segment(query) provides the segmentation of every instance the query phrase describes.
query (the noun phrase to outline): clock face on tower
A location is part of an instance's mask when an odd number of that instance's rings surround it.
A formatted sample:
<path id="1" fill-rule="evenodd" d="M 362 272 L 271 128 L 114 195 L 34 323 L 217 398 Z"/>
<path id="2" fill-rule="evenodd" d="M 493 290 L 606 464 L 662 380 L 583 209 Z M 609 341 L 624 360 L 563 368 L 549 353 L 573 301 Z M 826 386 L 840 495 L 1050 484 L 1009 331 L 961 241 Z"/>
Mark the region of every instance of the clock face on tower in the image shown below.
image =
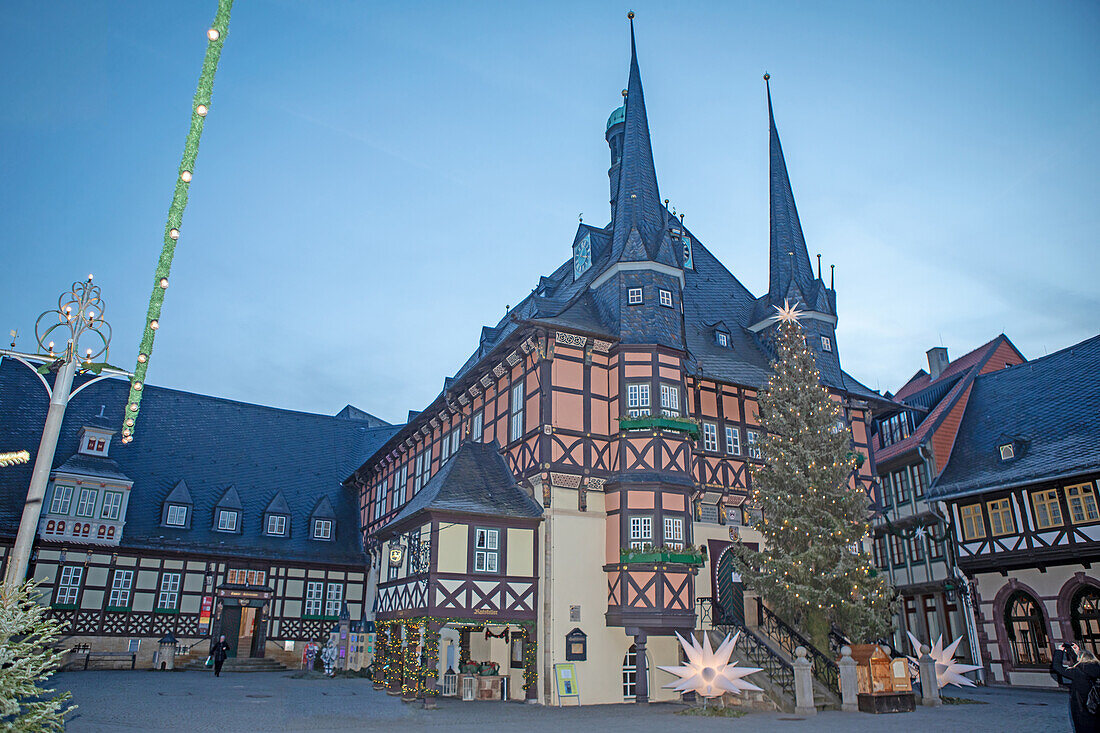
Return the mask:
<path id="1" fill-rule="evenodd" d="M 576 280 L 591 266 L 591 237 L 587 233 L 584 238 L 577 244 L 574 250 L 574 274 Z"/>

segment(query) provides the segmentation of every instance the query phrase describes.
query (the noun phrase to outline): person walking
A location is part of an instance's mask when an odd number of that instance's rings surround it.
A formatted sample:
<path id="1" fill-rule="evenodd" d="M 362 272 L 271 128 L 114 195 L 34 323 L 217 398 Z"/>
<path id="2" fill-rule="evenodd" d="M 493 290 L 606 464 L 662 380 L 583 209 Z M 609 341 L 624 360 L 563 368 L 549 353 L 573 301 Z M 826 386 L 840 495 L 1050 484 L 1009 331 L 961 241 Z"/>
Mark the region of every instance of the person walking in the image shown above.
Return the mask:
<path id="1" fill-rule="evenodd" d="M 1075 644 L 1062 644 L 1054 653 L 1052 667 L 1053 671 L 1070 682 L 1069 702 L 1071 719 L 1075 733 L 1100 733 L 1100 716 L 1090 713 L 1086 704 L 1090 692 L 1093 686 L 1100 678 L 1100 660 L 1089 650 L 1080 648 Z M 1066 666 L 1066 657 L 1070 654 L 1076 655 L 1077 663 Z"/>
<path id="2" fill-rule="evenodd" d="M 227 643 L 225 635 L 221 635 L 218 640 L 213 646 L 212 652 L 215 676 L 219 677 L 223 665 L 228 656 L 231 646 Z"/>

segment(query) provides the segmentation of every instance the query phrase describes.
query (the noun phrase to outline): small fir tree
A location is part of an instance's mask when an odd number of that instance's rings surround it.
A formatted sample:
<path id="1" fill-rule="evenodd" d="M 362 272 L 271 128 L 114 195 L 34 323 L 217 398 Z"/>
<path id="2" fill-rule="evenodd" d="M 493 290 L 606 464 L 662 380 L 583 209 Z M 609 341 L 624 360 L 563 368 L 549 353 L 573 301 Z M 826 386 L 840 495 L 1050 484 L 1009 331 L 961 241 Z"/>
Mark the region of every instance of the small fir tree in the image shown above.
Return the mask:
<path id="1" fill-rule="evenodd" d="M 799 312 L 789 305 L 779 311 L 775 339 L 777 354 L 767 388 L 759 394 L 760 420 L 765 433 L 762 446 L 763 463 L 752 467 L 752 501 L 763 513 L 754 526 L 763 534 L 763 547 L 759 552 L 740 544 L 735 549 L 746 583 L 760 593 L 776 613 L 802 630 L 819 650 L 828 650 L 828 633 L 834 623 L 855 641 L 878 639 L 890 629 L 895 592 L 884 575 L 878 575 L 863 544 L 869 533 L 868 497 L 858 482 L 850 480 L 857 465 L 848 429 L 838 404 L 820 382 L 820 375 L 798 319 Z"/>
<path id="2" fill-rule="evenodd" d="M 57 693 L 42 686 L 57 669 L 64 652 L 55 649 L 51 646 L 60 636 L 60 622 L 46 617 L 46 607 L 36 602 L 38 591 L 32 582 L 20 586 L 0 587 L 0 731 L 64 731 L 64 716 L 76 706 L 65 704 L 71 696 L 70 692 Z"/>

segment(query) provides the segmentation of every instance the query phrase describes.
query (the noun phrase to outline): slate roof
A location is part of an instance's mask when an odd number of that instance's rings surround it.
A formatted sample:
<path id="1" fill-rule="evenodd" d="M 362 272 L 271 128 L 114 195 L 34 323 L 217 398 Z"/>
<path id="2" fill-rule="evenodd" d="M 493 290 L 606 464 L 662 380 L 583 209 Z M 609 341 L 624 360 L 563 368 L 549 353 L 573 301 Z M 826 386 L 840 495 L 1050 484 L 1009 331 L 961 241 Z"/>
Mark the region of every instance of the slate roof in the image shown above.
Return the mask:
<path id="1" fill-rule="evenodd" d="M 147 385 L 136 439 L 128 445 L 112 440 L 109 459 L 76 456 L 79 430 L 106 404 L 106 414 L 121 418 L 128 394 L 128 382 L 109 378 L 82 391 L 69 404 L 53 465 L 100 471 L 109 464 L 134 482 L 120 546 L 328 563 L 358 564 L 363 561 L 359 537 L 357 495 L 341 486 L 341 481 L 399 429 L 397 425 L 373 428 L 366 421 L 278 409 Z M 25 366 L 9 359 L 0 359 L 0 444 L 36 451 L 48 405 L 46 395 L 38 379 Z M 32 462 L 0 470 L 0 535 L 14 535 L 33 466 Z M 163 501 L 182 482 L 194 503 L 191 530 L 160 527 Z M 213 508 L 228 494 L 237 493 L 243 512 L 240 534 L 213 531 Z M 263 512 L 281 491 L 290 511 L 290 538 L 276 538 L 263 535 Z M 309 540 L 308 519 L 321 502 L 328 501 L 337 516 L 336 539 L 331 542 Z"/>
<path id="2" fill-rule="evenodd" d="M 500 453 L 500 447 L 496 442 L 482 443 L 470 441 L 463 444 L 458 450 L 430 480 L 424 488 L 412 498 L 400 513 L 376 534 L 385 536 L 388 528 L 396 526 L 414 515 L 430 509 L 493 517 L 537 518 L 543 514 L 543 508 L 522 489 L 518 486 L 512 473 Z"/>
<path id="3" fill-rule="evenodd" d="M 75 453 L 54 470 L 61 472 L 79 474 L 126 482 L 133 481 L 112 458 Z"/>
<path id="4" fill-rule="evenodd" d="M 950 460 L 928 494 L 936 498 L 955 497 L 1100 471 L 1100 335 L 1044 357 L 979 376 L 975 380 Z M 999 445 L 1015 441 L 1017 457 L 1005 462 L 1000 461 Z"/>
<path id="5" fill-rule="evenodd" d="M 875 447 L 875 461 L 881 464 L 915 449 L 926 440 L 939 425 L 972 383 L 981 370 L 1002 343 L 1011 343 L 1003 333 L 996 338 L 948 364 L 936 380 L 930 380 L 929 375 L 921 370 L 895 395 L 895 401 L 903 406 L 912 403 L 923 408 L 932 408 L 912 433 L 904 439 L 885 447 Z M 946 393 L 933 403 L 924 398 L 930 393 L 935 393 L 940 385 L 947 388 Z"/>

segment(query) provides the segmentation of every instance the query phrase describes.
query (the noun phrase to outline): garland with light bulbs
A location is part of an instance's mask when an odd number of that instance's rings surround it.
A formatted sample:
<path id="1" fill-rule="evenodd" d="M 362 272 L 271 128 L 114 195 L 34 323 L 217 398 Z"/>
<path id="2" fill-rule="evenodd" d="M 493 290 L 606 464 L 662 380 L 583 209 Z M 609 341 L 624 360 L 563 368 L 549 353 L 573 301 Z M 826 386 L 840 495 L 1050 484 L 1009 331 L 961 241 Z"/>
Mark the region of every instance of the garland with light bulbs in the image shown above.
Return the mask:
<path id="1" fill-rule="evenodd" d="M 146 374 L 159 321 L 176 243 L 179 238 L 183 216 L 188 200 L 189 185 L 192 180 L 204 123 L 210 107 L 214 79 L 228 29 L 233 0 L 219 0 L 215 19 L 206 33 L 208 43 L 197 89 L 193 99 L 191 122 L 178 174 L 166 224 L 163 247 L 156 267 L 145 327 L 125 411 L 122 441 L 127 443 L 133 440 Z"/>

